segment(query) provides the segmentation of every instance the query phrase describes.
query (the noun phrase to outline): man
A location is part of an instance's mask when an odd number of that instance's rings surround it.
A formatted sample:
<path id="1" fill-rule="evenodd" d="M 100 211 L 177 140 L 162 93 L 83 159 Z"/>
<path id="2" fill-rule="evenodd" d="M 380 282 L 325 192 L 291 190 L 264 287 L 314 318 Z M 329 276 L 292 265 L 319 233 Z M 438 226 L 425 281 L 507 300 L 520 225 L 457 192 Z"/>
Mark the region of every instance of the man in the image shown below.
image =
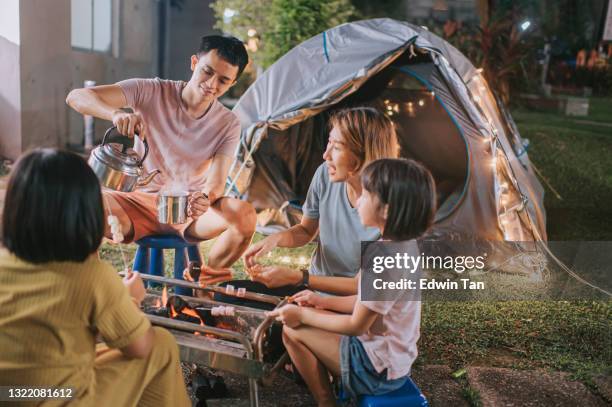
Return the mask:
<path id="1" fill-rule="evenodd" d="M 136 134 L 135 149 L 141 156 L 144 150 L 141 138 L 148 141 L 150 152 L 143 165 L 146 172 L 156 168 L 162 171 L 149 185 L 131 193 L 104 191 L 105 205 L 120 221 L 124 242 L 135 241 L 148 234 L 175 233 L 189 240 L 207 240 L 219 236 L 209 253 L 209 267 L 216 268 L 228 267 L 236 261 L 249 244 L 255 231 L 256 215 L 252 206 L 246 202 L 223 196 L 226 179 L 240 135 L 240 124 L 238 118 L 217 100 L 235 83 L 248 62 L 248 55 L 242 42 L 235 38 L 214 35 L 203 37 L 197 54 L 191 56 L 192 75 L 189 82 L 154 79 L 128 79 L 115 84 L 71 91 L 65 102 L 80 113 L 112 121 L 120 133 L 130 137 Z M 193 220 L 183 225 L 162 225 L 157 221 L 156 200 L 158 192 L 186 189 L 191 192 L 187 212 Z M 126 107 L 132 108 L 133 113 L 125 112 Z M 108 227 L 105 235 L 111 236 Z"/>

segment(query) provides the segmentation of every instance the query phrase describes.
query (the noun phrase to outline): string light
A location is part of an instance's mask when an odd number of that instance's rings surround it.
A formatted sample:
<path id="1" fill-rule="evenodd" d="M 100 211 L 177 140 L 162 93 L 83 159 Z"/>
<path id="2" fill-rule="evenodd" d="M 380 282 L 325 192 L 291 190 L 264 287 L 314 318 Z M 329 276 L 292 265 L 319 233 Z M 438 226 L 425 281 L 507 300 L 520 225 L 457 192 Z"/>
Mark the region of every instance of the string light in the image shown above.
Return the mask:
<path id="1" fill-rule="evenodd" d="M 422 107 L 425 105 L 424 99 L 423 101 L 422 99 L 418 101 L 418 105 Z"/>

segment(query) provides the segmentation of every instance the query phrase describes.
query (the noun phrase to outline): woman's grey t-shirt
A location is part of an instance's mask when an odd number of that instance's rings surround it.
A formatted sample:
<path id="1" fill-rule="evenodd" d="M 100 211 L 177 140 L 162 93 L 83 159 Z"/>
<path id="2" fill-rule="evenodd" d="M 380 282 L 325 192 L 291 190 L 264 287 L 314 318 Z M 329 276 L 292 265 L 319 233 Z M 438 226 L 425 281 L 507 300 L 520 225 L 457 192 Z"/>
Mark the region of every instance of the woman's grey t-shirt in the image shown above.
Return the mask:
<path id="1" fill-rule="evenodd" d="M 361 241 L 374 241 L 380 238 L 379 228 L 366 227 L 361 224 L 357 210 L 350 205 L 347 194 L 347 187 L 345 182 L 331 182 L 325 162 L 317 170 L 312 180 L 303 208 L 303 213 L 306 217 L 319 220 L 319 243 L 310 264 L 310 274 L 318 275 L 354 277 L 360 268 Z"/>

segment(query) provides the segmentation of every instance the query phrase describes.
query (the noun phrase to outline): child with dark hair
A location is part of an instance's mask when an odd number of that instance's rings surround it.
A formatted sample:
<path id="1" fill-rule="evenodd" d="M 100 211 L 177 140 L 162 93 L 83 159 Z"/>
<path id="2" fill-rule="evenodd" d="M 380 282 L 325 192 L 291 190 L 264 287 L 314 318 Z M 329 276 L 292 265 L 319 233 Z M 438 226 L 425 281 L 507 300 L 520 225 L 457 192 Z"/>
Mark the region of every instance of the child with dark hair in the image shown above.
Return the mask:
<path id="1" fill-rule="evenodd" d="M 365 295 L 360 281 L 358 294 L 354 296 L 336 297 L 321 296 L 310 291 L 303 291 L 291 297 L 298 305 L 287 305 L 270 313 L 283 323 L 283 340 L 292 360 L 320 406 L 334 406 L 335 402 L 328 373 L 341 377 L 342 387 L 353 397 L 365 394 L 380 394 L 395 390 L 403 385 L 417 355 L 417 343 L 420 331 L 420 304 L 418 293 L 410 290 L 398 290 L 383 293 L 382 298 Z M 414 161 L 403 159 L 381 159 L 371 162 L 363 171 L 361 177 L 363 191 L 358 202 L 359 217 L 364 225 L 379 228 L 384 241 L 391 241 L 395 251 L 400 247 L 405 254 L 417 257 L 419 253 L 416 241 L 432 224 L 435 212 L 435 188 L 432 176 L 427 169 Z M 362 280 L 363 268 L 358 275 Z"/>
<path id="2" fill-rule="evenodd" d="M 210 252 L 209 266 L 223 268 L 232 265 L 247 248 L 255 231 L 256 217 L 254 208 L 248 202 L 224 196 L 226 179 L 240 138 L 241 126 L 238 117 L 218 100 L 235 84 L 249 62 L 245 45 L 234 37 L 211 35 L 202 38 L 200 46 L 188 60 L 192 73 L 187 81 L 177 80 L 132 78 L 112 84 L 72 90 L 66 99 L 67 103 L 79 113 L 111 121 L 120 133 L 129 137 L 137 135 L 134 149 L 142 156 L 144 149 L 143 138 L 148 141 L 150 152 L 143 164 L 146 173 L 157 169 L 161 171 L 147 186 L 139 186 L 134 192 L 104 191 L 104 202 L 118 219 L 126 242 L 135 241 L 152 234 L 175 234 L 190 240 L 200 241 L 216 238 Z M 190 218 L 186 223 L 175 225 L 160 224 L 157 217 L 157 196 L 160 192 L 189 193 L 188 214 Z M 110 229 L 105 234 L 110 238 Z"/>
<path id="3" fill-rule="evenodd" d="M 114 269 L 99 259 L 97 254 L 104 232 L 104 217 L 100 186 L 94 173 L 83 159 L 72 153 L 50 149 L 39 149 L 26 154 L 15 164 L 9 180 L 2 218 L 2 240 L 4 247 L 0 252 L 0 376 L 0 385 L 14 388 L 27 386 L 64 389 L 71 399 L 51 403 L 90 406 L 156 406 L 167 405 L 190 406 L 179 365 L 177 344 L 169 331 L 153 327 L 137 306 L 144 297 L 145 291 L 142 281 L 136 272 L 122 281 Z M 100 334 L 106 344 L 96 346 L 96 338 Z"/>

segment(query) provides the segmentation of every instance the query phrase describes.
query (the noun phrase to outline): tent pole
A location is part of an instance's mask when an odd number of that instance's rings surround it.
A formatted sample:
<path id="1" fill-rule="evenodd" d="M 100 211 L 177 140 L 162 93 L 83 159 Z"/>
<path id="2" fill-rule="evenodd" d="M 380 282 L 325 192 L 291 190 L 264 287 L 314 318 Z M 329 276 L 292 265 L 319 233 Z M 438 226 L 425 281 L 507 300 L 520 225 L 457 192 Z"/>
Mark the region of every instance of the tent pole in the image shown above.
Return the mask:
<path id="1" fill-rule="evenodd" d="M 226 189 L 224 195 L 227 195 L 234 187 L 240 175 L 246 166 L 246 164 L 251 158 L 257 146 L 254 146 L 249 149 L 247 154 L 241 165 L 238 170 L 234 177 L 232 177 L 228 175 L 228 178 L 232 179 L 230 184 Z M 233 161 L 237 163 L 237 158 Z M 233 164 L 232 167 L 233 169 Z"/>

